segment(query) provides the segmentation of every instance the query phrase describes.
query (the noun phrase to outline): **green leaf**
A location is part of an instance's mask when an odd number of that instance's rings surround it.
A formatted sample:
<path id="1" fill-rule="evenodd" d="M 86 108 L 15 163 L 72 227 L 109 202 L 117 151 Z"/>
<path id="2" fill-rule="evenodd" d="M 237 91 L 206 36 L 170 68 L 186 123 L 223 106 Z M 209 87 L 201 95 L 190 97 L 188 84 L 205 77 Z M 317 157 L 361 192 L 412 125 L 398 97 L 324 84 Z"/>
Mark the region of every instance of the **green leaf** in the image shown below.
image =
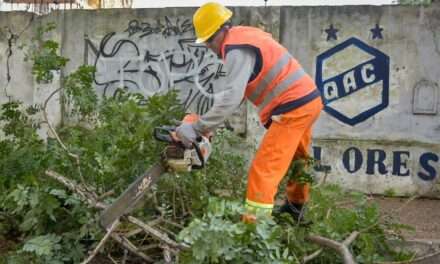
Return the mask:
<path id="1" fill-rule="evenodd" d="M 49 194 L 50 194 L 61 199 L 66 199 L 67 197 L 66 191 L 61 189 L 50 189 Z"/>
<path id="2" fill-rule="evenodd" d="M 31 239 L 25 243 L 22 249 L 23 252 L 27 252 L 36 254 L 36 255 L 41 257 L 44 256 L 52 256 L 55 252 L 56 251 L 60 249 L 60 245 L 59 244 L 62 238 L 58 236 L 53 234 L 47 234 L 49 235 L 38 236 Z"/>

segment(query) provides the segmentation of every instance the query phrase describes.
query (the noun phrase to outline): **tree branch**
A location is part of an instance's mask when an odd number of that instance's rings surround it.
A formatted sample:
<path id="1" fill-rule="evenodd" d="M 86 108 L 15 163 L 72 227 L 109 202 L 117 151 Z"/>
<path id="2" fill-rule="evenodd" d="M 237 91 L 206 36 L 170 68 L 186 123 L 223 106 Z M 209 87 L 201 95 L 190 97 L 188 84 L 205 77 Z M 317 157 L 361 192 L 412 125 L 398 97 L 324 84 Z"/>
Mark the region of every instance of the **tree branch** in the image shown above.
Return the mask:
<path id="1" fill-rule="evenodd" d="M 350 235 L 350 236 L 345 239 L 343 243 L 347 248 L 351 243 L 355 242 L 354 241 L 360 233 L 361 232 L 355 231 L 353 231 Z"/>
<path id="2" fill-rule="evenodd" d="M 86 264 L 90 262 L 96 255 L 101 248 L 108 239 L 113 231 L 116 229 L 120 222 L 119 223 L 119 219 L 118 219 L 113 222 L 105 235 L 101 240 L 93 251 L 86 260 L 85 260 L 80 264 Z"/>
<path id="3" fill-rule="evenodd" d="M 322 247 L 321 249 L 320 249 L 309 255 L 304 257 L 302 261 L 303 264 L 304 264 L 312 260 L 320 255 L 323 251 Z"/>
<path id="4" fill-rule="evenodd" d="M 45 173 L 50 177 L 56 180 L 61 183 L 65 186 L 70 190 L 76 193 L 92 207 L 99 209 L 104 209 L 108 207 L 108 205 L 95 199 L 98 196 L 95 194 L 93 195 L 81 185 L 51 170 L 47 170 Z M 151 258 L 147 256 L 143 253 L 126 238 L 120 235 L 113 232 L 115 227 L 114 228 L 112 223 L 111 227 L 92 254 L 84 263 L 85 264 L 92 259 L 98 250 L 102 246 L 109 236 L 128 250 L 148 262 L 155 262 Z M 185 245 L 177 243 L 177 242 L 171 239 L 165 234 L 150 226 L 138 219 L 129 215 L 127 217 L 128 221 L 140 227 L 143 231 L 164 243 L 172 248 L 183 250 L 189 249 L 189 247 Z"/>
<path id="5" fill-rule="evenodd" d="M 129 222 L 134 224 L 140 227 L 147 233 L 151 235 L 155 238 L 171 246 L 171 247 L 180 249 L 185 250 L 189 249 L 189 247 L 185 245 L 181 244 L 179 244 L 173 240 L 171 239 L 165 234 L 149 226 L 140 220 L 134 217 L 130 216 L 127 217 L 127 218 Z"/>
<path id="6" fill-rule="evenodd" d="M 112 239 L 113 239 L 120 244 L 129 251 L 134 254 L 143 259 L 147 262 L 152 263 L 154 262 L 154 260 L 138 250 L 136 246 L 135 246 L 127 239 L 125 237 L 115 233 L 112 233 L 111 235 Z"/>
<path id="7" fill-rule="evenodd" d="M 85 184 L 85 181 L 82 175 L 79 156 L 69 151 L 65 144 L 64 144 L 56 131 L 52 125 L 48 118 L 47 111 L 47 107 L 48 103 L 52 97 L 62 89 L 61 87 L 51 93 L 46 99 L 43 105 L 43 117 L 48 126 L 48 127 L 50 131 L 55 137 L 57 141 L 60 145 L 67 153 L 70 157 L 74 158 L 77 164 L 78 168 L 78 172 L 82 183 Z"/>
<path id="8" fill-rule="evenodd" d="M 356 264 L 355 260 L 353 256 L 348 247 L 357 237 L 360 233 L 357 231 L 353 231 L 342 243 L 331 239 L 320 236 L 314 235 L 307 235 L 306 240 L 319 245 L 325 247 L 335 250 L 338 254 L 342 256 L 344 264 Z M 316 254 L 316 256 L 320 254 Z M 317 253 L 316 251 L 314 254 Z M 311 259 L 307 260 L 310 261 Z M 311 256 L 306 256 L 309 257 Z"/>
<path id="9" fill-rule="evenodd" d="M 57 141 L 63 149 L 67 152 L 70 157 L 77 159 L 78 157 L 78 155 L 71 153 L 66 146 L 62 141 L 59 136 L 58 134 L 52 125 L 51 122 L 49 122 L 47 111 L 47 107 L 48 103 L 52 97 L 62 89 L 63 88 L 58 88 L 49 95 L 46 99 L 43 105 L 43 117 L 48 126 L 48 127 L 50 131 L 54 136 Z"/>
<path id="10" fill-rule="evenodd" d="M 97 199 L 99 201 L 100 201 L 109 196 L 110 196 L 114 195 L 114 191 L 112 190 L 106 192 L 105 193 L 100 195 Z"/>
<path id="11" fill-rule="evenodd" d="M 50 170 L 46 170 L 45 174 L 61 183 L 65 186 L 70 190 L 77 193 L 84 200 L 92 207 L 94 207 L 100 209 L 104 209 L 108 206 L 104 203 L 96 201 L 94 197 L 96 196 L 96 194 L 94 195 L 90 193 L 87 189 L 80 184 L 78 184 L 72 180 L 69 179 L 55 172 Z"/>

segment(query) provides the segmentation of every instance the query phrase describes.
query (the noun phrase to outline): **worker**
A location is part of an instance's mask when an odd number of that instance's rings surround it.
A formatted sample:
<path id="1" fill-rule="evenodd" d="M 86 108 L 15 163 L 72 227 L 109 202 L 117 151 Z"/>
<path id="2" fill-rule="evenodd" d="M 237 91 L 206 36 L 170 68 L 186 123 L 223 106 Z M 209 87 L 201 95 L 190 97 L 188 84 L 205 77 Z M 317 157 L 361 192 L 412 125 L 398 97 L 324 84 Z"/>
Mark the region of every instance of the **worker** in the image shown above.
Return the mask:
<path id="1" fill-rule="evenodd" d="M 280 182 L 287 172 L 292 160 L 308 157 L 308 152 L 311 142 L 312 126 L 317 119 L 323 107 L 320 95 L 313 80 L 290 53 L 267 33 L 257 28 L 244 26 L 232 26 L 230 20 L 233 14 L 231 10 L 217 3 L 210 2 L 203 5 L 194 13 L 193 20 L 197 43 L 203 43 L 223 60 L 226 70 L 226 81 L 221 93 L 216 95 L 212 108 L 193 123 L 183 123 L 176 129 L 177 135 L 186 145 L 190 145 L 200 135 L 213 131 L 238 108 L 244 98 L 248 100 L 256 107 L 261 122 L 267 129 L 253 160 L 249 171 L 245 205 L 247 212 L 241 219 L 245 222 L 255 222 L 257 215 L 264 214 L 271 215 L 274 205 L 274 199 Z M 298 222 L 304 205 L 309 199 L 309 184 L 303 184 L 290 180 L 286 187 L 286 202 L 280 208 L 280 212 L 290 213 Z"/>

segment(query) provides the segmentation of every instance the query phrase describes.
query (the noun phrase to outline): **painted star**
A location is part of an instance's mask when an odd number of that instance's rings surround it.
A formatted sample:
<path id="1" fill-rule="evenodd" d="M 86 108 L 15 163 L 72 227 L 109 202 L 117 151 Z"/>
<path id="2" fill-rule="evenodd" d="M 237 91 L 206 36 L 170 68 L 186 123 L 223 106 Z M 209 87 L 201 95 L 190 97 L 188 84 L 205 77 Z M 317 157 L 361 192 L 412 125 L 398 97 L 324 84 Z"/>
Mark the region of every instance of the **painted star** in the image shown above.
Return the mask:
<path id="1" fill-rule="evenodd" d="M 382 28 L 377 24 L 374 26 L 376 27 L 369 30 L 372 32 L 373 36 L 372 35 L 373 40 L 377 38 L 379 39 L 383 39 L 382 33 L 383 29 L 384 28 Z"/>
<path id="2" fill-rule="evenodd" d="M 334 28 L 332 23 L 328 29 L 325 29 L 325 31 L 327 34 L 327 41 L 331 40 L 332 39 L 337 40 L 337 36 L 336 34 L 339 30 Z"/>

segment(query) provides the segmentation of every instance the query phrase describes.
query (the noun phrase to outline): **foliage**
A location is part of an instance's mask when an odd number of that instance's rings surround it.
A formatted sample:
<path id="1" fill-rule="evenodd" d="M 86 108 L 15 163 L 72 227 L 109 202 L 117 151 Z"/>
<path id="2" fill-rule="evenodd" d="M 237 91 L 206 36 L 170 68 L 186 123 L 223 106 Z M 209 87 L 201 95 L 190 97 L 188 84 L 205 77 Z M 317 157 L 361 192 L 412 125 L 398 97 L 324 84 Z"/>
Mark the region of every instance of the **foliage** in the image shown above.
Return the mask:
<path id="1" fill-rule="evenodd" d="M 393 230 L 393 233 L 399 234 L 399 228 L 386 221 L 381 221 L 379 209 L 376 203 L 368 202 L 364 194 L 355 192 L 344 192 L 337 186 L 326 186 L 325 188 L 319 189 L 315 189 L 312 193 L 312 198 L 310 203 L 308 215 L 313 223 L 310 229 L 311 233 L 321 235 L 338 241 L 342 241 L 352 232 L 357 230 L 362 232 L 353 244 L 352 249 L 357 257 L 358 263 L 373 263 L 382 260 L 389 255 L 392 259 L 396 256 L 396 252 L 391 249 L 386 241 L 394 237 L 386 235 L 385 231 Z M 333 253 L 326 252 L 322 257 L 332 258 Z M 342 207 L 337 205 L 342 203 Z"/>
<path id="2" fill-rule="evenodd" d="M 18 230 L 26 241 L 21 249 L 17 252 L 20 258 L 16 255 L 12 255 L 9 259 L 13 260 L 24 259 L 33 263 L 54 263 L 77 262 L 84 257 L 84 240 L 96 237 L 98 231 L 90 220 L 94 218 L 92 212 L 89 211 L 75 195 L 69 194 L 63 190 L 50 187 L 41 188 L 18 185 L 13 191 L 3 198 L 1 205 L 2 210 L 14 219 L 15 230 Z"/>
<path id="3" fill-rule="evenodd" d="M 33 263 L 56 263 L 72 261 L 76 262 L 84 256 L 85 249 L 102 236 L 102 231 L 94 220 L 97 216 L 96 212 L 89 209 L 74 195 L 59 189 L 58 185 L 44 176 L 45 169 L 51 169 L 70 177 L 79 180 L 77 163 L 53 139 L 49 139 L 48 144 L 39 139 L 36 133 L 36 127 L 28 116 L 21 109 L 21 103 L 14 102 L 3 105 L 0 120 L 5 121 L 4 128 L 8 138 L 0 141 L 0 152 L 6 153 L 0 157 L 0 166 L 5 177 L 1 177 L 3 193 L 0 197 L 0 210 L 15 220 L 12 228 L 19 231 L 24 241 L 32 241 L 36 237 L 47 240 L 42 249 L 35 249 L 35 243 L 26 242 L 19 253 L 27 253 L 19 258 L 25 258 Z M 88 184 L 102 193 L 112 190 L 117 194 L 126 188 L 136 177 L 160 158 L 160 149 L 164 146 L 154 140 L 152 134 L 154 126 L 169 124 L 171 117 L 182 116 L 181 108 L 177 103 L 177 96 L 174 91 L 168 94 L 154 96 L 140 104 L 138 96 L 125 95 L 115 98 L 104 99 L 98 106 L 92 129 L 77 125 L 59 128 L 60 136 L 70 150 L 78 154 L 81 160 L 80 171 L 85 177 Z M 48 234 L 56 234 L 58 238 L 45 236 Z M 18 260 L 18 255 L 12 255 L 10 259 Z M 39 254 L 42 252 L 52 252 L 47 254 Z M 34 246 L 25 247 L 29 243 Z"/>
<path id="4" fill-rule="evenodd" d="M 113 190 L 117 193 L 123 189 L 150 166 L 160 158 L 160 151 L 163 145 L 153 139 L 153 128 L 163 124 L 169 124 L 171 117 L 182 115 L 180 108 L 176 106 L 176 93 L 171 93 L 165 96 L 152 96 L 145 105 L 140 105 L 136 97 L 128 96 L 104 99 L 98 108 L 95 122 L 91 124 L 92 129 L 85 128 L 81 125 L 71 126 L 60 128 L 59 132 L 69 149 L 80 156 L 82 174 L 87 175 L 87 183 L 95 187 L 101 192 Z M 76 169 L 76 164 L 73 160 L 69 160 L 65 151 L 54 143 L 50 148 L 56 154 L 54 167 L 55 171 L 63 171 L 66 175 L 79 180 L 79 176 Z"/>
<path id="5" fill-rule="evenodd" d="M 191 245 L 191 251 L 183 253 L 182 258 L 182 263 L 288 263 L 294 260 L 288 249 L 282 247 L 282 235 L 284 230 L 271 219 L 260 215 L 258 225 L 250 225 L 242 223 L 239 219 L 239 216 L 246 211 L 241 203 L 233 202 L 227 202 L 217 199 L 211 199 L 207 211 L 202 219 L 195 219 L 179 234 L 179 238 L 184 242 Z"/>
<path id="6" fill-rule="evenodd" d="M 18 183 L 36 184 L 38 176 L 44 171 L 48 164 L 50 153 L 46 153 L 46 148 L 43 141 L 39 138 L 36 131 L 39 123 L 31 117 L 35 112 L 33 107 L 23 109 L 21 103 L 16 101 L 11 101 L 0 106 L 0 122 L 2 122 L 2 128 L 5 138 L 0 141 L 0 170 L 2 173 L 0 179 L 0 192 L 4 193 Z"/>
<path id="7" fill-rule="evenodd" d="M 64 86 L 65 92 L 68 98 L 74 101 L 73 109 L 74 113 L 78 114 L 83 117 L 87 117 L 96 111 L 98 100 L 96 93 L 92 84 L 93 84 L 95 70 L 94 66 L 82 65 L 74 72 L 69 75 L 64 82 Z"/>
<path id="8" fill-rule="evenodd" d="M 49 23 L 48 25 L 42 26 L 38 28 L 36 34 L 32 39 L 33 46 L 30 49 L 26 59 L 32 60 L 33 64 L 32 68 L 32 72 L 35 76 L 38 83 L 48 83 L 52 81 L 54 77 L 54 71 L 58 71 L 68 63 L 68 59 L 58 55 L 58 51 L 59 45 L 57 41 L 51 40 L 44 40 L 44 35 L 49 32 L 56 28 L 54 23 Z"/>
<path id="9" fill-rule="evenodd" d="M 31 145 L 23 143 L 23 152 L 29 151 L 33 155 L 25 161 L 35 165 L 35 170 L 30 170 L 33 181 L 25 181 L 13 175 L 18 171 L 11 167 L 10 172 L 11 177 L 0 179 L 11 179 L 10 183 L 5 191 L 8 195 L 2 198 L 0 209 L 15 219 L 13 230 L 18 230 L 25 241 L 33 241 L 36 237 L 47 240 L 42 249 L 29 250 L 35 247 L 26 247 L 10 257 L 10 261 L 22 258 L 37 263 L 46 263 L 59 261 L 60 257 L 73 259 L 77 259 L 84 255 L 89 240 L 95 241 L 102 235 L 95 221 L 89 221 L 96 218 L 95 212 L 88 209 L 73 195 L 65 192 L 43 175 L 44 171 L 49 168 L 59 172 L 71 178 L 79 180 L 77 165 L 55 141 L 50 139 L 47 145 L 36 136 L 36 128 L 24 112 L 20 112 L 20 103 L 6 105 L 2 117 L 6 122 L 4 127 L 14 131 L 14 141 L 6 146 L 11 147 L 21 146 L 16 143 L 35 137 L 39 147 L 33 150 Z M 159 159 L 163 145 L 154 140 L 152 134 L 154 127 L 164 124 L 170 124 L 170 120 L 175 117 L 181 118 L 183 114 L 178 103 L 175 91 L 165 95 L 157 95 L 141 102 L 139 96 L 122 94 L 117 98 L 103 99 L 97 108 L 92 130 L 79 125 L 60 127 L 58 131 L 63 141 L 69 149 L 80 156 L 82 174 L 86 176 L 86 182 L 100 193 L 112 190 L 117 194 L 121 192 L 141 173 Z M 168 216 L 173 216 L 172 209 L 180 214 L 184 209 L 197 215 L 202 215 L 209 198 L 225 190 L 230 192 L 222 194 L 234 199 L 243 194 L 245 167 L 245 161 L 231 149 L 222 153 L 221 148 L 230 148 L 238 142 L 238 137 L 226 130 L 220 130 L 215 139 L 215 149 L 207 169 L 191 174 L 165 176 L 159 186 L 157 207 L 168 208 Z M 2 155 L 0 164 L 9 165 L 22 161 L 23 156 Z M 183 210 L 173 196 L 176 186 L 181 186 L 182 201 L 188 201 Z M 141 211 L 146 213 L 156 210 L 155 206 L 151 205 Z M 45 237 L 49 234 L 56 234 L 60 241 L 51 236 Z M 75 252 L 74 256 L 69 257 L 69 252 Z M 1 146 L 10 141 L 3 140 Z M 43 255 L 38 252 L 52 252 Z M 77 230 L 81 230 L 81 234 L 76 234 Z M 74 250 L 66 252 L 69 248 Z"/>
<path id="10" fill-rule="evenodd" d="M 292 222 L 291 217 L 281 217 L 276 224 L 272 219 L 260 217 L 256 225 L 246 225 L 241 223 L 237 217 L 245 210 L 235 202 L 226 202 L 222 200 L 211 200 L 207 211 L 202 218 L 195 218 L 179 235 L 180 239 L 191 246 L 191 251 L 182 254 L 183 263 L 299 263 L 302 258 L 316 251 L 318 247 L 308 242 L 306 238 L 308 234 L 320 235 L 338 241 L 342 241 L 354 231 L 362 232 L 351 247 L 358 263 L 374 263 L 378 261 L 408 257 L 406 253 L 393 251 L 386 241 L 390 238 L 385 236 L 385 230 L 396 229 L 396 227 L 386 222 L 384 223 L 379 220 L 380 215 L 377 206 L 367 202 L 365 195 L 358 193 L 345 193 L 339 187 L 331 185 L 314 189 L 307 216 L 313 224 L 307 227 L 299 226 Z M 313 263 L 342 263 L 341 258 L 332 251 L 325 250 Z M 354 203 L 351 208 L 337 206 L 338 202 L 347 200 Z"/>
<path id="11" fill-rule="evenodd" d="M 310 157 L 305 158 L 293 160 L 286 175 L 286 177 L 290 180 L 295 180 L 296 182 L 303 183 L 313 183 L 314 179 L 312 174 L 311 169 L 315 163 L 314 159 Z"/>
<path id="12" fill-rule="evenodd" d="M 384 195 L 388 197 L 396 197 L 396 190 L 393 189 L 393 188 L 389 188 L 384 191 Z"/>
<path id="13" fill-rule="evenodd" d="M 88 208 L 74 195 L 61 190 L 58 185 L 47 178 L 44 174 L 46 169 L 52 169 L 74 179 L 80 180 L 79 174 L 85 175 L 87 183 L 99 192 L 113 190 L 117 195 L 139 174 L 160 158 L 161 145 L 153 140 L 152 131 L 155 126 L 169 124 L 171 118 L 182 118 L 182 109 L 177 103 L 177 95 L 174 91 L 162 96 L 158 95 L 145 99 L 138 95 L 130 95 L 120 91 L 117 98 L 104 98 L 98 101 L 92 85 L 94 68 L 89 66 L 82 66 L 77 70 L 67 76 L 64 83 L 64 90 L 73 107 L 73 112 L 88 123 L 73 123 L 69 126 L 59 127 L 57 131 L 69 150 L 80 157 L 80 167 L 54 139 L 49 138 L 46 145 L 38 136 L 36 131 L 41 120 L 32 117 L 39 110 L 36 106 L 25 110 L 20 102 L 10 102 L 1 106 L 0 119 L 5 137 L 0 142 L 0 166 L 2 173 L 0 178 L 2 191 L 0 197 L 0 212 L 11 219 L 6 226 L 2 224 L 2 234 L 18 236 L 23 242 L 16 253 L 11 252 L 7 258 L 8 263 L 78 263 L 90 247 L 104 234 L 95 220 L 98 214 Z M 39 80 L 52 81 L 53 64 L 39 69 L 34 72 Z M 30 58 L 36 66 L 41 62 L 46 63 L 42 58 L 48 59 L 46 51 L 35 50 Z M 62 59 L 53 56 L 49 59 Z M 40 35 L 46 31 L 41 28 Z"/>
<path id="14" fill-rule="evenodd" d="M 244 145 L 243 140 L 226 129 L 222 129 L 217 131 L 212 143 L 213 149 L 212 155 L 209 159 L 206 167 L 202 170 L 189 173 L 171 173 L 161 178 L 158 184 L 157 198 L 163 213 L 167 212 L 169 216 L 176 218 L 175 215 L 185 215 L 190 213 L 201 217 L 206 208 L 211 197 L 216 196 L 231 200 L 236 199 L 241 199 L 244 194 L 246 169 L 246 160 L 237 151 L 237 146 Z"/>

